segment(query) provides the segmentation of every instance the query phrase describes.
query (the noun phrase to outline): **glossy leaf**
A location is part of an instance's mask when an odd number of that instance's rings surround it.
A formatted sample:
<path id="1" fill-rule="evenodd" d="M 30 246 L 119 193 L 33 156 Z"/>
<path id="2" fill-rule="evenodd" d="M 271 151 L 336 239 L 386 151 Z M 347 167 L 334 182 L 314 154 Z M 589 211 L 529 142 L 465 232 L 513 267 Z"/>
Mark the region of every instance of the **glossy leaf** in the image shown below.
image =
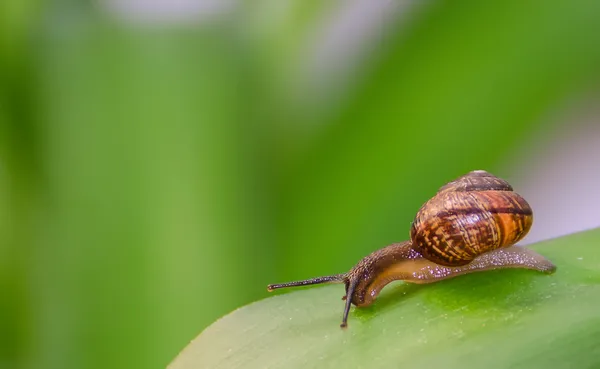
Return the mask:
<path id="1" fill-rule="evenodd" d="M 352 310 L 347 331 L 339 328 L 342 306 L 343 286 L 337 285 L 298 291 L 265 299 L 242 308 L 226 316 L 206 329 L 170 365 L 169 369 L 230 368 L 425 368 L 432 367 L 457 368 L 536 368 L 565 367 L 590 368 L 600 366 L 600 254 L 596 251 L 600 238 L 600 229 L 535 244 L 532 248 L 551 259 L 558 267 L 556 274 L 546 275 L 526 270 L 503 270 L 473 274 L 429 285 L 417 285 L 398 282 L 386 288 L 378 300 L 370 307 Z"/>

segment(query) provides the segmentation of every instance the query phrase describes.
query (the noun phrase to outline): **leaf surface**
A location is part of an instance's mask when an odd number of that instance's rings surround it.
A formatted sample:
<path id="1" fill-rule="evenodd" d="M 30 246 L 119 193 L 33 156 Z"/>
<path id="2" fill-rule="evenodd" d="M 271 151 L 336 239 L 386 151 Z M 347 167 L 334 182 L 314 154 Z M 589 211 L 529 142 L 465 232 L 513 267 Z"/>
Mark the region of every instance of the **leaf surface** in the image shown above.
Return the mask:
<path id="1" fill-rule="evenodd" d="M 551 276 L 527 270 L 502 270 L 472 274 L 429 285 L 418 285 L 396 282 L 385 288 L 376 302 L 370 308 L 352 308 L 347 331 L 339 328 L 343 304 L 340 298 L 344 293 L 343 285 L 315 287 L 271 297 L 243 307 L 217 321 L 200 334 L 170 365 L 169 369 L 215 368 L 400 368 L 432 367 L 457 368 L 540 368 L 559 367 L 600 368 L 600 254 L 596 249 L 600 239 L 600 228 L 543 242 L 530 246 L 556 263 L 558 270 Z"/>

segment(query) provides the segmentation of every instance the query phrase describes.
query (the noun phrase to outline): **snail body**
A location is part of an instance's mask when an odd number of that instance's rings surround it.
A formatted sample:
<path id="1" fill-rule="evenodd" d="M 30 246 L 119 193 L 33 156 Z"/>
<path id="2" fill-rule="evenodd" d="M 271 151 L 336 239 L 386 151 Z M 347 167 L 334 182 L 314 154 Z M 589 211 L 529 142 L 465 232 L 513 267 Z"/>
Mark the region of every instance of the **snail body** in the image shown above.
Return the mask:
<path id="1" fill-rule="evenodd" d="M 365 257 L 347 273 L 267 286 L 269 291 L 280 288 L 326 283 L 344 283 L 346 288 L 345 305 L 341 327 L 346 327 L 351 304 L 360 307 L 368 306 L 375 300 L 381 289 L 391 282 L 397 280 L 413 283 L 431 283 L 469 273 L 488 270 L 514 268 L 530 269 L 548 273 L 554 272 L 556 268 L 549 260 L 529 249 L 513 245 L 528 234 L 533 221 L 532 211 L 528 203 L 514 191 L 509 183 L 484 171 L 478 170 L 469 173 L 441 187 L 435 196 L 428 201 L 419 209 L 410 229 L 410 240 L 393 244 L 376 251 Z"/>

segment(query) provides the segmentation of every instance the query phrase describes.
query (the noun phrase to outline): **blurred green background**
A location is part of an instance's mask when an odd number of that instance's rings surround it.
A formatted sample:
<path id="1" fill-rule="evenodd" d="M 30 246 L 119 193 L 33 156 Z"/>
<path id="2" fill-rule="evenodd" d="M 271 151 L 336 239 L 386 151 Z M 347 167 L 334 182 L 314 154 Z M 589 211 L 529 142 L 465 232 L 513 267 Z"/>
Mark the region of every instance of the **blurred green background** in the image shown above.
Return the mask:
<path id="1" fill-rule="evenodd" d="M 600 68 L 600 2 L 578 0 L 430 1 L 255 0 L 251 1 L 144 1 L 8 0 L 0 3 L 0 320 L 0 368 L 163 368 L 193 337 L 217 318 L 251 301 L 267 297 L 266 284 L 346 271 L 362 256 L 389 243 L 406 239 L 414 212 L 442 184 L 473 169 L 486 169 L 509 180 L 514 179 L 530 149 L 537 147 L 539 139 L 560 131 L 562 125 L 549 118 L 597 87 Z"/>

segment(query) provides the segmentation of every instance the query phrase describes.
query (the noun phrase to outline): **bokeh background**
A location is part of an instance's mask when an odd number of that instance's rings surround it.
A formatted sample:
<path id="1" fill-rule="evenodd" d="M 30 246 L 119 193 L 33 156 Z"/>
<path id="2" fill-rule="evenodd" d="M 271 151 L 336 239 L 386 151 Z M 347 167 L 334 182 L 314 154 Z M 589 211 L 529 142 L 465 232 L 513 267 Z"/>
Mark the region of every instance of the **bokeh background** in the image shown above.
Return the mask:
<path id="1" fill-rule="evenodd" d="M 537 219 L 526 243 L 600 225 L 600 118 L 598 86 L 600 71 L 600 2 L 579 0 L 427 1 L 389 0 L 97 0 L 4 0 L 0 6 L 0 368 L 162 368 L 194 337 L 215 319 L 247 303 L 267 297 L 266 284 L 346 271 L 362 256 L 389 243 L 406 239 L 413 214 L 442 184 L 473 169 L 486 169 L 510 181 L 532 204 Z"/>

